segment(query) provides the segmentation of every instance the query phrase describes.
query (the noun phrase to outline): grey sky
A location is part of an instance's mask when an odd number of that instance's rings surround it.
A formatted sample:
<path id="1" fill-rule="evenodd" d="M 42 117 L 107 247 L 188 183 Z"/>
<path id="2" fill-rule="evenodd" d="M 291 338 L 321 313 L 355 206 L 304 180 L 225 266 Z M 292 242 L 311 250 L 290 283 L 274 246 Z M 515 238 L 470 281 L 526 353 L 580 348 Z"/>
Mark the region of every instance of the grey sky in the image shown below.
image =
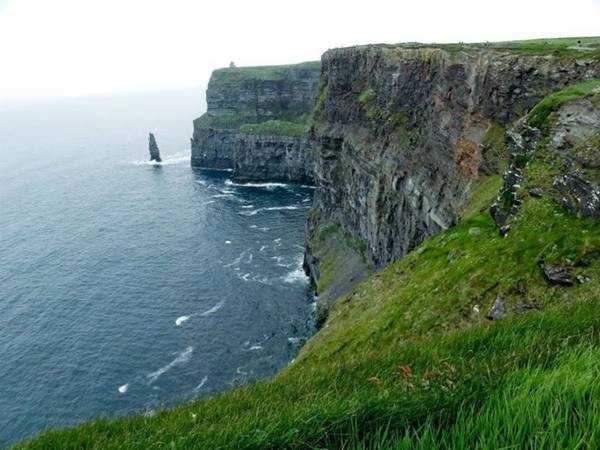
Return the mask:
<path id="1" fill-rule="evenodd" d="M 0 99 L 48 96 L 56 97 L 205 85 L 213 68 L 225 66 L 232 60 L 239 65 L 277 64 L 316 59 L 328 48 L 368 43 L 414 41 L 431 42 L 484 41 L 600 34 L 600 0 L 511 0 L 497 1 L 473 0 L 417 1 L 390 0 L 344 1 L 310 0 L 297 1 L 275 0 L 234 1 L 224 0 L 205 2 L 190 0 L 0 0 Z"/>

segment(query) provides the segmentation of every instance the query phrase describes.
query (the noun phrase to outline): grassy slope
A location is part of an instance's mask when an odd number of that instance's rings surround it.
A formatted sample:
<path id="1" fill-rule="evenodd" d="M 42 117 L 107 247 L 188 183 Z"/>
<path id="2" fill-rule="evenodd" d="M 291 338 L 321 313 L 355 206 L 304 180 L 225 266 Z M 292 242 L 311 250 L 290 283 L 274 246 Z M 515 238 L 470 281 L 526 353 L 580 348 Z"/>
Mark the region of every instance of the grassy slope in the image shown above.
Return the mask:
<path id="1" fill-rule="evenodd" d="M 460 224 L 425 242 L 408 257 L 387 267 L 336 303 L 325 327 L 306 345 L 295 362 L 271 381 L 245 387 L 208 400 L 189 403 L 150 417 L 94 421 L 73 429 L 47 432 L 22 448 L 197 448 L 202 449 L 225 448 L 497 448 L 514 445 L 542 448 L 600 448 L 599 368 L 600 316 L 597 311 L 600 294 L 600 223 L 570 217 L 549 198 L 527 199 L 508 237 L 501 239 L 487 212 L 479 212 L 495 196 L 498 177 L 482 178 Z M 569 288 L 549 285 L 536 264 L 540 258 L 575 265 L 577 272 L 591 276 L 591 282 Z M 504 295 L 508 306 L 518 301 L 535 302 L 542 309 L 491 323 L 483 317 L 498 292 Z M 528 185 L 547 185 L 551 169 L 539 157 L 530 163 Z"/>

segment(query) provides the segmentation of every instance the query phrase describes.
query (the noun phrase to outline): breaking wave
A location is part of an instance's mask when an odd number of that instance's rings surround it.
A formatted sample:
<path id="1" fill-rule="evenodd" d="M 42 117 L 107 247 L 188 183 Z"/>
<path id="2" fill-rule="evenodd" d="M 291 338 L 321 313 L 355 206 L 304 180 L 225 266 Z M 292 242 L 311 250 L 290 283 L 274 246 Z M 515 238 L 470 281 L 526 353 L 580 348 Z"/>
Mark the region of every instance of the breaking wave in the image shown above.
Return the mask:
<path id="1" fill-rule="evenodd" d="M 185 350 L 178 354 L 176 358 L 168 364 L 153 372 L 147 375 L 149 382 L 148 384 L 152 384 L 162 375 L 172 368 L 178 365 L 186 363 L 190 360 L 193 352 L 193 347 L 189 345 Z"/>

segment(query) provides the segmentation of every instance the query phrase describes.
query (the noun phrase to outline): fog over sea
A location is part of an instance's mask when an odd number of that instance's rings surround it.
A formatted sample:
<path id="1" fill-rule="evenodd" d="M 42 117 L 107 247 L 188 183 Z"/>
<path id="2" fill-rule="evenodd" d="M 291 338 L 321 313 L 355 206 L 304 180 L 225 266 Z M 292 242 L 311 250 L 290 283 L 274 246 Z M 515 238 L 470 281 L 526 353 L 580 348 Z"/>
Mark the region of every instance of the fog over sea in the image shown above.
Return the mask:
<path id="1" fill-rule="evenodd" d="M 230 173 L 193 170 L 188 163 L 192 119 L 200 115 L 205 101 L 199 89 L 170 92 L 0 105 L 0 447 L 31 436 L 46 428 L 70 426 L 87 419 L 136 413 L 153 414 L 161 408 L 215 393 L 252 380 L 267 378 L 289 363 L 312 330 L 313 301 L 308 282 L 301 269 L 305 218 L 314 192 L 308 187 L 272 183 L 239 185 L 230 180 Z M 155 133 L 164 163 L 148 164 L 147 132 Z"/>

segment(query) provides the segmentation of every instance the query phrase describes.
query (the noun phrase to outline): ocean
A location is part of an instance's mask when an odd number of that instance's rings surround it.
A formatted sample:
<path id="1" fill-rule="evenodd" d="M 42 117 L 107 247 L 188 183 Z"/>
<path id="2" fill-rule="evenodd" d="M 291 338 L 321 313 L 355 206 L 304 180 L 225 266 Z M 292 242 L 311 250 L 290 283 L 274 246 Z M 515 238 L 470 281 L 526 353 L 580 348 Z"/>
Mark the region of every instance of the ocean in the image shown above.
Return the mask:
<path id="1" fill-rule="evenodd" d="M 155 414 L 160 408 L 211 395 L 248 382 L 268 378 L 287 365 L 313 331 L 314 298 L 301 268 L 306 214 L 312 202 L 312 188 L 274 183 L 238 184 L 231 181 L 230 173 L 191 169 L 188 161 L 192 119 L 201 114 L 204 101 L 199 89 L 168 92 L 41 102 L 0 106 L 0 445 L 8 445 L 49 428 L 71 426 L 92 418 L 136 414 Z M 155 133 L 164 163 L 148 163 L 147 133 Z"/>

